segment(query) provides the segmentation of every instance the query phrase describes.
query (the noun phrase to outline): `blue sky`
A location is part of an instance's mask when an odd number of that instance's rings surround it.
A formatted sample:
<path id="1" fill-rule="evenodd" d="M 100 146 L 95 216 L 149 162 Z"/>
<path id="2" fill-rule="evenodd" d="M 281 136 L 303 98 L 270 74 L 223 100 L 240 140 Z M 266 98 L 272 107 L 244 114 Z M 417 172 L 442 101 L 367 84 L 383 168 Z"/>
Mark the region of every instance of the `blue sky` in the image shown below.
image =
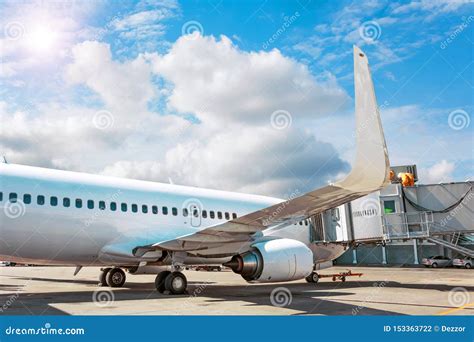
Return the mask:
<path id="1" fill-rule="evenodd" d="M 341 177 L 350 169 L 354 151 L 351 135 L 353 128 L 353 92 L 352 45 L 359 45 L 369 56 L 392 164 L 417 163 L 423 183 L 473 179 L 473 49 L 474 5 L 466 1 L 185 1 L 31 1 L 2 1 L 0 92 L 0 150 L 11 162 L 159 181 L 173 179 L 175 183 L 283 196 L 297 189 L 306 190 Z M 271 121 L 275 113 L 287 121 L 282 128 Z"/>

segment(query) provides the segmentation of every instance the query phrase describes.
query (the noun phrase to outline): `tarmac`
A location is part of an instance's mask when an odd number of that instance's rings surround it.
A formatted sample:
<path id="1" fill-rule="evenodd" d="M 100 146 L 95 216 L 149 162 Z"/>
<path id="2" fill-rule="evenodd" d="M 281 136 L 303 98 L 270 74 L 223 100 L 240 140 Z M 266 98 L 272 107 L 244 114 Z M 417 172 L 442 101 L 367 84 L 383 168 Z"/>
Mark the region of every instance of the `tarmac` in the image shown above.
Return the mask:
<path id="1" fill-rule="evenodd" d="M 321 274 L 331 274 L 350 270 L 364 274 L 360 277 L 348 277 L 345 282 L 324 278 L 316 284 L 307 283 L 303 280 L 294 282 L 263 284 L 249 284 L 238 275 L 226 270 L 221 272 L 183 271 L 188 279 L 188 294 L 177 296 L 158 293 L 154 287 L 154 275 L 127 275 L 127 283 L 121 288 L 98 287 L 99 268 L 83 268 L 77 276 L 73 276 L 74 267 L 35 267 L 17 266 L 13 267 L 0 267 L 0 315 L 474 315 L 474 270 L 380 267 L 334 267 L 320 271 Z"/>

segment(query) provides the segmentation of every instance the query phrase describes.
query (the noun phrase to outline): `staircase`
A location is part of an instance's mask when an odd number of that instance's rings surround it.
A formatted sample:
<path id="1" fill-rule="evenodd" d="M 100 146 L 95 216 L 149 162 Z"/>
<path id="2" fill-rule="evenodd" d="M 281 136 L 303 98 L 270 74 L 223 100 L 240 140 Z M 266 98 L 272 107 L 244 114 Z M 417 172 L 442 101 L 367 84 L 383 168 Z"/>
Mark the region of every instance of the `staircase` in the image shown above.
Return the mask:
<path id="1" fill-rule="evenodd" d="M 445 247 L 455 251 L 460 254 L 474 258 L 474 250 L 464 247 L 459 245 L 460 242 L 466 242 L 472 240 L 468 237 L 467 237 L 460 233 L 452 233 L 454 234 L 444 235 L 450 237 L 450 241 L 440 238 L 432 236 L 428 237 L 427 240 L 434 243 Z"/>

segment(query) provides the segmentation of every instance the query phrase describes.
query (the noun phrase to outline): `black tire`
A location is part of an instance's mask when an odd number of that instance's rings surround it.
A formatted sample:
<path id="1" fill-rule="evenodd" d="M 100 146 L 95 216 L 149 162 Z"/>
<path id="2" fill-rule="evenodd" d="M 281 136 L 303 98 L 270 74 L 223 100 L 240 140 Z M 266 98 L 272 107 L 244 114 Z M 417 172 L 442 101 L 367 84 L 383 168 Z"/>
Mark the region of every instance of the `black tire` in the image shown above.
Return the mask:
<path id="1" fill-rule="evenodd" d="M 169 291 L 171 293 L 169 294 L 179 295 L 185 293 L 187 286 L 187 280 L 185 276 L 180 272 L 173 272 L 166 277 L 165 282 L 165 289 Z"/>
<path id="2" fill-rule="evenodd" d="M 464 266 L 466 269 L 469 269 L 473 266 L 469 263 L 468 263 Z"/>
<path id="3" fill-rule="evenodd" d="M 126 278 L 125 272 L 122 269 L 118 268 L 111 268 L 113 269 L 109 270 L 106 276 L 106 282 L 109 287 L 122 287 L 125 282 Z"/>
<path id="4" fill-rule="evenodd" d="M 343 276 L 341 279 L 342 282 L 345 282 L 346 281 L 346 277 Z"/>
<path id="5" fill-rule="evenodd" d="M 163 271 L 159 273 L 158 273 L 155 279 L 155 287 L 159 293 L 164 293 L 165 289 L 165 280 L 167 276 L 171 274 L 171 272 L 169 271 Z"/>
<path id="6" fill-rule="evenodd" d="M 108 286 L 107 284 L 106 277 L 108 273 L 111 269 L 112 268 L 104 268 L 103 270 L 102 268 L 99 277 L 99 286 Z"/>
<path id="7" fill-rule="evenodd" d="M 311 274 L 306 277 L 305 278 L 306 282 L 310 283 L 314 282 L 312 280 L 312 274 Z"/>
<path id="8" fill-rule="evenodd" d="M 312 283 L 318 283 L 319 279 L 319 274 L 315 272 L 312 272 L 310 276 L 312 277 Z"/>
<path id="9" fill-rule="evenodd" d="M 437 268 L 438 266 L 438 265 L 436 262 L 431 265 L 433 268 Z"/>

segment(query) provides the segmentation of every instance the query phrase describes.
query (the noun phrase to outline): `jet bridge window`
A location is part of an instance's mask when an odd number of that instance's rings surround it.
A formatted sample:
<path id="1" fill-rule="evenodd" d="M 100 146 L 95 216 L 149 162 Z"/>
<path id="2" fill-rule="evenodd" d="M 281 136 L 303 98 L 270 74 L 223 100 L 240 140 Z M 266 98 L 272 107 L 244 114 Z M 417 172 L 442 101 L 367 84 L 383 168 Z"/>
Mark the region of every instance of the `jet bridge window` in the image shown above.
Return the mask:
<path id="1" fill-rule="evenodd" d="M 153 205 L 152 208 L 152 213 L 154 214 L 158 214 L 158 207 L 155 205 Z"/>
<path id="2" fill-rule="evenodd" d="M 218 211 L 217 214 L 218 219 L 222 219 L 222 212 Z"/>
<path id="3" fill-rule="evenodd" d="M 45 197 L 42 195 L 38 195 L 37 198 L 37 204 L 40 205 L 44 205 L 45 201 Z"/>
<path id="4" fill-rule="evenodd" d="M 9 196 L 9 201 L 12 203 L 16 203 L 17 201 L 17 193 L 10 193 Z"/>
<path id="5" fill-rule="evenodd" d="M 230 219 L 230 216 L 228 212 L 225 212 L 225 219 L 228 220 Z"/>
<path id="6" fill-rule="evenodd" d="M 99 201 L 98 206 L 100 210 L 105 210 L 106 208 L 106 206 L 105 201 Z"/>
<path id="7" fill-rule="evenodd" d="M 57 206 L 58 202 L 58 198 L 56 196 L 52 196 L 51 198 L 50 196 L 50 205 L 53 206 Z"/>
<path id="8" fill-rule="evenodd" d="M 76 199 L 75 202 L 75 207 L 78 208 L 82 208 L 82 199 Z"/>
<path id="9" fill-rule="evenodd" d="M 202 216 L 203 218 L 207 218 L 207 211 L 205 210 L 202 211 Z"/>
<path id="10" fill-rule="evenodd" d="M 142 205 L 142 213 L 148 213 L 148 209 L 147 205 Z"/>
<path id="11" fill-rule="evenodd" d="M 94 202 L 93 200 L 89 200 L 88 199 L 87 204 L 88 209 L 94 209 Z"/>
<path id="12" fill-rule="evenodd" d="M 123 212 L 127 212 L 127 204 L 125 203 L 121 203 L 121 211 Z"/>
<path id="13" fill-rule="evenodd" d="M 172 214 L 173 216 L 177 216 L 178 214 L 178 209 L 175 207 L 173 207 L 172 210 Z"/>
<path id="14" fill-rule="evenodd" d="M 110 210 L 112 211 L 116 211 L 117 209 L 117 203 L 115 202 L 111 202 L 110 205 Z"/>
<path id="15" fill-rule="evenodd" d="M 138 208 L 137 204 L 132 204 L 131 207 L 132 212 L 136 213 L 137 211 L 138 213 Z"/>
<path id="16" fill-rule="evenodd" d="M 29 194 L 24 194 L 23 197 L 23 202 L 26 204 L 30 204 L 31 202 L 31 195 Z"/>
<path id="17" fill-rule="evenodd" d="M 215 218 L 215 212 L 214 211 L 210 211 L 210 218 L 213 219 Z"/>
<path id="18" fill-rule="evenodd" d="M 163 215 L 168 215 L 168 208 L 164 206 L 163 205 L 162 210 Z"/>

